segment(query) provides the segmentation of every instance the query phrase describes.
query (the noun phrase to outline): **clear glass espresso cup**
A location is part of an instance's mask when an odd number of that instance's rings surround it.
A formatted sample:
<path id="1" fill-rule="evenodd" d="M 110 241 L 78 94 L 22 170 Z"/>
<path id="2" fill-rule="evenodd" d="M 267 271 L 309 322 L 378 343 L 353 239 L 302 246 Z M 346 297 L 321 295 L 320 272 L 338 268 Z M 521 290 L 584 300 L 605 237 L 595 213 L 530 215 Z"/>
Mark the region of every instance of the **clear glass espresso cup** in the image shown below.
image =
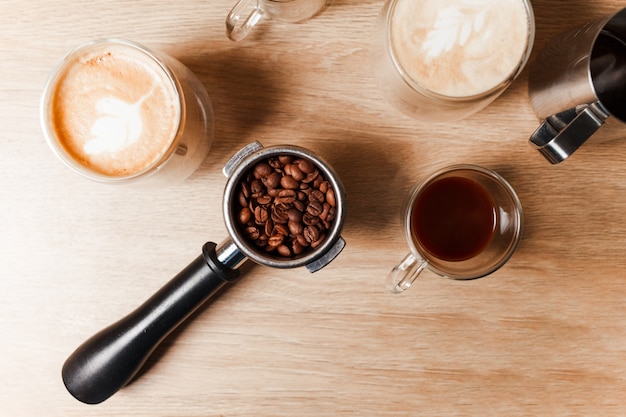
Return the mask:
<path id="1" fill-rule="evenodd" d="M 45 86 L 40 103 L 40 119 L 46 141 L 56 156 L 73 171 L 91 180 L 108 184 L 134 184 L 144 186 L 165 186 L 177 183 L 191 175 L 206 158 L 213 140 L 214 122 L 211 100 L 199 79 L 183 64 L 169 55 L 152 51 L 134 42 L 120 39 L 103 39 L 80 45 L 65 56 L 52 72 Z"/>
<path id="2" fill-rule="evenodd" d="M 462 2 L 455 0 L 387 0 L 380 13 L 376 30 L 370 44 L 370 62 L 373 74 L 384 97 L 391 105 L 405 114 L 419 120 L 437 122 L 448 122 L 463 119 L 483 109 L 503 93 L 522 71 L 531 53 L 535 31 L 534 15 L 530 0 L 475 0 L 471 2 Z"/>
<path id="3" fill-rule="evenodd" d="M 408 289 L 425 268 L 443 277 L 459 280 L 471 280 L 491 274 L 505 264 L 513 254 L 521 239 L 523 226 L 522 206 L 515 192 L 506 180 L 494 171 L 475 165 L 455 165 L 439 170 L 414 187 L 409 196 L 404 213 L 404 228 L 410 252 L 400 263 L 393 268 L 388 277 L 388 289 L 393 293 L 400 293 Z"/>
<path id="4" fill-rule="evenodd" d="M 246 37 L 257 23 L 265 16 L 280 21 L 291 23 L 298 23 L 307 20 L 311 18 L 323 10 L 327 4 L 327 0 L 238 0 L 229 13 L 225 21 L 227 36 L 233 41 L 239 41 Z"/>

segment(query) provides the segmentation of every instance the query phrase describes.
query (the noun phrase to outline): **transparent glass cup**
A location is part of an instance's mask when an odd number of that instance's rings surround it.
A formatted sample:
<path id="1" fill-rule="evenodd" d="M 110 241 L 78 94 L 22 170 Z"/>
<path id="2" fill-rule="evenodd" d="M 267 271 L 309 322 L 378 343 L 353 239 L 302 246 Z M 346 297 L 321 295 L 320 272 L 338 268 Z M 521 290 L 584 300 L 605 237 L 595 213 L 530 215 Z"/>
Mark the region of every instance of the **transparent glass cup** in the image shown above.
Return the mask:
<path id="1" fill-rule="evenodd" d="M 394 107 L 403 113 L 418 120 L 437 122 L 457 121 L 480 111 L 501 95 L 520 74 L 528 61 L 534 41 L 535 25 L 533 10 L 529 0 L 475 0 L 471 2 L 461 2 L 453 0 L 387 0 L 379 14 L 377 28 L 370 43 L 370 63 L 374 77 L 384 98 Z M 508 45 L 501 45 L 504 39 Z"/>
<path id="2" fill-rule="evenodd" d="M 468 280 L 480 278 L 492 273 L 505 264 L 513 254 L 521 239 L 523 227 L 523 215 L 521 203 L 515 192 L 505 179 L 492 170 L 474 165 L 456 165 L 440 169 L 413 188 L 405 205 L 404 218 L 404 228 L 410 252 L 400 263 L 393 268 L 388 277 L 388 289 L 393 293 L 400 293 L 409 288 L 423 270 L 428 269 L 440 276 L 457 280 Z M 467 183 L 476 185 L 488 195 L 493 216 L 491 236 L 482 248 L 471 256 L 458 259 L 445 258 L 429 249 L 428 245 L 422 237 L 416 235 L 415 210 L 435 184 L 441 184 L 441 180 L 460 179 Z M 455 224 L 475 221 L 470 219 L 471 207 L 457 204 L 465 209 Z M 448 219 L 442 216 L 433 222 L 444 224 Z"/>
<path id="3" fill-rule="evenodd" d="M 257 23 L 265 16 L 280 21 L 291 23 L 298 23 L 309 19 L 317 14 L 326 7 L 327 0 L 239 0 L 231 10 L 226 19 L 226 32 L 228 37 L 233 41 L 239 41 L 246 37 Z"/>
<path id="4" fill-rule="evenodd" d="M 212 104 L 208 94 L 200 80 L 183 64 L 171 56 L 151 50 L 134 42 L 121 39 L 102 39 L 80 45 L 68 53 L 53 70 L 48 79 L 41 98 L 40 109 L 40 121 L 45 138 L 53 153 L 70 169 L 88 179 L 107 184 L 130 184 L 141 186 L 168 186 L 179 182 L 191 175 L 206 158 L 213 140 L 214 130 L 214 120 Z M 87 155 L 70 149 L 68 143 L 72 140 L 87 140 L 99 139 L 101 148 L 108 146 L 102 140 L 123 141 L 110 132 L 126 133 L 132 130 L 139 137 L 137 127 L 161 129 L 161 122 L 153 119 L 131 124 L 131 114 L 142 118 L 146 111 L 142 101 L 156 90 L 169 91 L 174 110 L 167 119 L 168 133 L 158 134 L 161 139 L 158 145 L 148 137 L 142 147 L 151 148 L 154 156 L 145 156 L 148 161 L 139 168 L 124 168 L 124 157 L 113 155 L 110 160 L 118 159 L 118 170 L 114 173 L 96 169 L 87 160 Z M 116 87 L 106 86 L 86 75 L 84 67 L 106 55 L 121 57 L 132 66 L 146 70 L 134 73 L 151 74 L 140 79 L 129 79 L 127 75 L 120 77 Z M 59 103 L 70 103 L 72 95 L 65 101 L 61 101 L 60 85 L 72 77 L 83 77 L 87 81 L 82 84 L 78 95 L 84 96 L 86 105 L 80 105 L 70 109 Z M 60 113 L 70 114 L 72 118 L 88 118 L 87 114 L 97 116 L 89 120 L 80 134 L 59 126 Z M 144 84 L 153 86 L 141 99 L 136 102 L 128 102 L 122 90 L 132 90 L 134 86 Z M 100 88 L 105 92 L 90 93 Z M 135 156 L 127 159 L 129 165 Z M 122 74 L 126 74 L 125 70 L 118 70 Z"/>

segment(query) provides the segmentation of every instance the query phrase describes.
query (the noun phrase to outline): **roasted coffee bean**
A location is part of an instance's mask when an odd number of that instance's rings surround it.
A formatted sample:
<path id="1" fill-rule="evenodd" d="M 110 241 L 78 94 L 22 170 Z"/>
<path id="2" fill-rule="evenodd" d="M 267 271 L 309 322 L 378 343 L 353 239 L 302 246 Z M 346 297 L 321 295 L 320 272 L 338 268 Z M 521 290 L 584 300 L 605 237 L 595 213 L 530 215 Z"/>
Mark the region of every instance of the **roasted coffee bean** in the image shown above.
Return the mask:
<path id="1" fill-rule="evenodd" d="M 273 230 L 277 233 L 281 234 L 285 236 L 289 236 L 290 232 L 288 226 L 282 223 L 279 223 L 273 226 Z"/>
<path id="2" fill-rule="evenodd" d="M 330 204 L 326 202 L 321 206 L 323 207 L 322 211 L 319 215 L 320 220 L 325 221 L 327 220 L 330 209 Z"/>
<path id="3" fill-rule="evenodd" d="M 309 246 L 309 242 L 306 239 L 303 234 L 300 234 L 296 235 L 296 240 L 300 245 L 304 247 L 308 247 Z"/>
<path id="4" fill-rule="evenodd" d="M 306 177 L 303 180 L 304 183 L 309 184 L 314 182 L 319 176 L 319 171 L 316 169 L 314 169 L 314 171 L 310 173 L 308 173 Z"/>
<path id="5" fill-rule="evenodd" d="M 272 168 L 277 169 L 283 169 L 281 168 L 285 165 L 284 164 L 280 162 L 280 158 L 278 157 L 272 157 L 268 159 L 268 163 Z"/>
<path id="6" fill-rule="evenodd" d="M 273 234 L 275 228 L 272 220 L 270 219 L 268 219 L 264 226 L 264 230 L 266 235 L 270 236 L 274 234 L 274 232 Z"/>
<path id="7" fill-rule="evenodd" d="M 297 256 L 317 248 L 323 243 L 336 215 L 336 196 L 331 184 L 311 161 L 287 155 L 280 155 L 258 162 L 242 178 L 239 190 L 236 195 L 240 210 L 235 212 L 239 226 L 244 236 L 261 250 L 284 257 Z"/>
<path id="8" fill-rule="evenodd" d="M 293 178 L 297 181 L 301 181 L 305 178 L 305 174 L 301 171 L 298 165 L 294 164 L 286 164 L 284 168 L 285 173 Z"/>
<path id="9" fill-rule="evenodd" d="M 325 198 L 325 194 L 320 191 L 321 190 L 315 189 L 313 190 L 312 190 L 309 196 L 309 198 L 311 201 L 315 201 L 320 203 L 324 202 Z"/>
<path id="10" fill-rule="evenodd" d="M 268 221 L 269 217 L 269 216 L 268 212 L 266 208 L 262 206 L 257 206 L 254 211 L 254 215 L 255 221 L 258 225 L 263 225 Z"/>
<path id="11" fill-rule="evenodd" d="M 283 245 L 278 246 L 277 250 L 279 254 L 285 257 L 288 257 L 292 255 L 291 251 L 289 247 L 283 244 Z"/>
<path id="12" fill-rule="evenodd" d="M 309 244 L 310 244 L 318 240 L 319 236 L 319 231 L 317 227 L 311 226 L 307 226 L 304 230 L 303 235 Z"/>
<path id="13" fill-rule="evenodd" d="M 248 236 L 251 240 L 258 240 L 260 234 L 259 230 L 255 227 L 247 227 L 246 230 L 246 232 Z"/>
<path id="14" fill-rule="evenodd" d="M 258 179 L 263 178 L 264 178 L 270 175 L 273 171 L 272 167 L 267 163 L 265 162 L 261 162 L 256 164 L 254 168 L 254 177 Z"/>
<path id="15" fill-rule="evenodd" d="M 274 222 L 283 224 L 288 222 L 289 218 L 287 212 L 283 207 L 276 206 L 272 208 L 272 210 L 271 217 Z"/>
<path id="16" fill-rule="evenodd" d="M 263 184 L 259 179 L 255 179 L 250 183 L 251 196 L 254 196 L 259 194 L 263 192 L 264 188 Z"/>
<path id="17" fill-rule="evenodd" d="M 291 176 L 287 175 L 286 175 L 281 178 L 281 179 L 280 183 L 283 188 L 288 189 L 295 190 L 299 188 L 300 184 L 300 182 L 296 180 Z"/>
<path id="18" fill-rule="evenodd" d="M 305 202 L 300 200 L 296 200 L 293 204 L 294 208 L 296 208 L 298 211 L 303 212 L 306 210 L 306 206 Z"/>
<path id="19" fill-rule="evenodd" d="M 293 208 L 289 209 L 287 213 L 288 215 L 289 221 L 297 222 L 301 222 L 303 214 L 301 210 L 300 210 L 294 206 Z"/>
<path id="20" fill-rule="evenodd" d="M 325 201 L 333 207 L 337 206 L 336 205 L 335 193 L 334 193 L 333 189 L 328 189 L 325 194 Z"/>
<path id="21" fill-rule="evenodd" d="M 281 234 L 276 234 L 269 237 L 268 244 L 270 246 L 277 247 L 281 245 L 283 243 L 285 236 Z"/>
<path id="22" fill-rule="evenodd" d="M 318 201 L 312 200 L 309 204 L 306 209 L 306 211 L 309 215 L 314 216 L 319 218 L 321 213 L 323 212 L 323 204 Z"/>
<path id="23" fill-rule="evenodd" d="M 288 155 L 282 155 L 278 157 L 278 159 L 283 165 L 283 166 L 292 162 L 293 158 L 292 156 Z"/>
<path id="24" fill-rule="evenodd" d="M 292 242 L 292 250 L 294 255 L 298 255 L 302 254 L 305 248 L 296 240 Z"/>
<path id="25" fill-rule="evenodd" d="M 297 194 L 295 190 L 291 189 L 287 189 L 285 190 L 281 190 L 278 194 L 278 196 L 276 200 L 275 200 L 277 204 L 291 204 L 295 202 L 297 197 Z"/>
<path id="26" fill-rule="evenodd" d="M 317 241 L 311 242 L 311 248 L 315 249 L 316 248 L 321 245 L 325 238 L 326 237 L 325 234 L 319 234 Z"/>
<path id="27" fill-rule="evenodd" d="M 304 213 L 302 219 L 302 221 L 305 225 L 310 226 L 318 224 L 320 219 L 316 216 L 314 216 L 308 213 Z"/>
<path id="28" fill-rule="evenodd" d="M 290 234 L 295 236 L 304 232 L 304 227 L 302 223 L 298 221 L 289 221 L 288 224 L 288 229 L 290 233 Z"/>
<path id="29" fill-rule="evenodd" d="M 257 198 L 257 203 L 260 205 L 264 206 L 270 204 L 272 201 L 272 197 L 269 195 L 264 195 L 262 196 Z"/>
<path id="30" fill-rule="evenodd" d="M 315 169 L 314 165 L 309 161 L 304 159 L 299 159 L 298 161 L 298 165 L 301 171 L 307 174 L 308 174 L 312 173 Z"/>
<path id="31" fill-rule="evenodd" d="M 241 190 L 238 194 L 238 202 L 241 207 L 247 207 L 249 203 L 248 202 L 248 201 L 244 195 L 244 194 Z"/>
<path id="32" fill-rule="evenodd" d="M 261 178 L 261 180 L 264 185 L 267 189 L 272 189 L 276 188 L 280 185 L 280 181 L 281 177 L 280 173 L 273 171 L 272 173 L 265 177 Z"/>
<path id="33" fill-rule="evenodd" d="M 250 221 L 252 217 L 252 213 L 248 207 L 243 207 L 240 211 L 239 216 L 239 220 L 240 224 L 244 225 L 248 223 Z"/>

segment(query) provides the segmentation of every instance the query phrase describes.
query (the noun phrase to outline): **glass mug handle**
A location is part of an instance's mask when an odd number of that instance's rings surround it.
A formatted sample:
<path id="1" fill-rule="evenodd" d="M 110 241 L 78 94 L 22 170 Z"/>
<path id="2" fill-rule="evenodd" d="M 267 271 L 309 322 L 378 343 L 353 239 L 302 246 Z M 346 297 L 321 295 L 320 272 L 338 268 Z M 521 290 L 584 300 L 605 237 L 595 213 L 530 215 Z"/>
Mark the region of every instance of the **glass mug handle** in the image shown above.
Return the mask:
<path id="1" fill-rule="evenodd" d="M 390 292 L 397 294 L 402 292 L 409 288 L 423 270 L 427 267 L 428 263 L 426 260 L 416 258 L 413 254 L 409 253 L 401 262 L 392 269 L 388 276 L 388 288 Z"/>
<path id="2" fill-rule="evenodd" d="M 233 41 L 238 41 L 243 39 L 258 22 L 264 14 L 264 10 L 260 7 L 259 0 L 239 0 L 231 10 L 226 19 L 226 28 L 227 36 Z M 249 14 L 245 15 L 250 6 L 254 6 L 252 10 Z"/>

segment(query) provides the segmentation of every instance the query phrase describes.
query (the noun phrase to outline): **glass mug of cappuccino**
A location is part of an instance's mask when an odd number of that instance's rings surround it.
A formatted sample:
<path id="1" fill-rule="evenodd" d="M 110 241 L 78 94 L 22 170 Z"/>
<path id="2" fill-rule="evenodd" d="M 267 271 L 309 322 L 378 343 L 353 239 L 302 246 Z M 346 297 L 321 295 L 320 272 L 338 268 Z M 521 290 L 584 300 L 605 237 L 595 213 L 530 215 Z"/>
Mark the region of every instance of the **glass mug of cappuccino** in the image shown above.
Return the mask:
<path id="1" fill-rule="evenodd" d="M 207 155 L 213 139 L 213 113 L 210 99 L 202 84 L 190 70 L 177 60 L 165 54 L 154 52 L 134 42 L 118 39 L 103 39 L 81 45 L 70 52 L 57 66 L 49 77 L 42 96 L 40 109 L 42 128 L 48 144 L 58 158 L 74 171 L 89 179 L 108 184 L 170 185 L 186 178 L 197 169 Z"/>
<path id="2" fill-rule="evenodd" d="M 248 35 L 251 30 L 261 19 L 265 15 L 275 20 L 293 23 L 298 23 L 309 19 L 317 14 L 326 7 L 326 0 L 239 0 L 232 9 L 226 19 L 226 28 L 227 36 L 233 41 L 237 41 L 241 40 Z"/>
<path id="3" fill-rule="evenodd" d="M 522 71 L 531 53 L 535 31 L 534 14 L 529 0 L 387 0 L 379 16 L 378 31 L 371 45 L 370 52 L 372 71 L 385 98 L 400 111 L 417 119 L 436 122 L 455 121 L 469 116 L 481 110 L 497 98 Z"/>
<path id="4" fill-rule="evenodd" d="M 513 188 L 497 172 L 475 165 L 455 165 L 437 171 L 415 187 L 410 194 L 404 213 L 404 226 L 410 252 L 388 275 L 388 288 L 393 293 L 400 293 L 409 288 L 422 271 L 427 268 L 441 276 L 458 280 L 469 280 L 486 276 L 503 266 L 513 254 L 521 239 L 523 226 L 522 206 Z"/>

